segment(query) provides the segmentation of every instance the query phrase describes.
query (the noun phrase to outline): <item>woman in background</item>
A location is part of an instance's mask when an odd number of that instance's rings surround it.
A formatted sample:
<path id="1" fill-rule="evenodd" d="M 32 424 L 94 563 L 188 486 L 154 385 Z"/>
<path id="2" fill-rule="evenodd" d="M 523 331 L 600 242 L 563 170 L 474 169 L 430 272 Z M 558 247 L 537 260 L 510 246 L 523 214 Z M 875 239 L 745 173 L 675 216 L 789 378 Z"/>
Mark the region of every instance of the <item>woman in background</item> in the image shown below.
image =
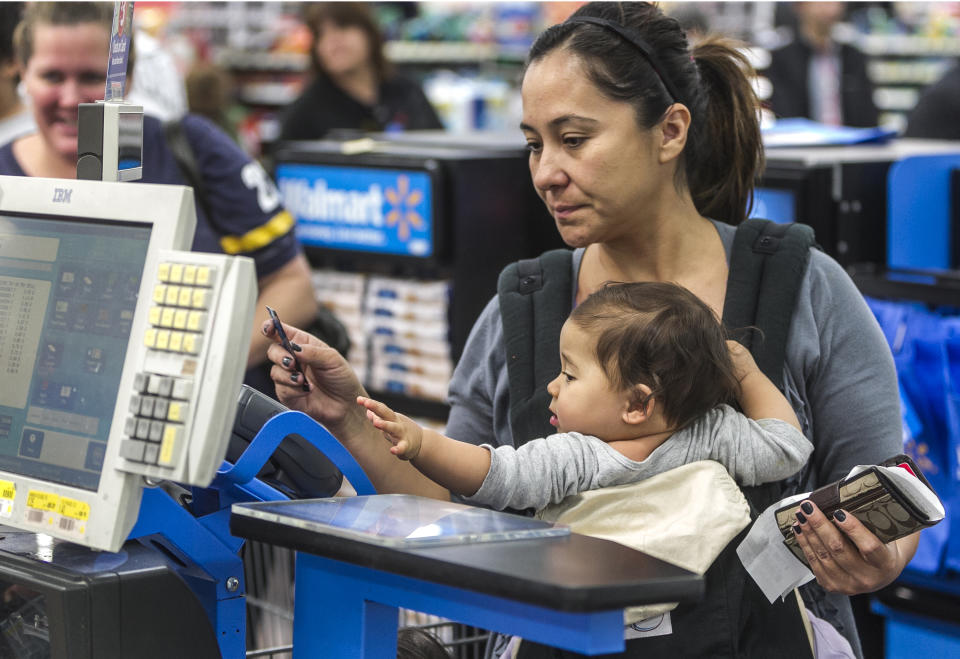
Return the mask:
<path id="1" fill-rule="evenodd" d="M 439 118 L 418 84 L 393 73 L 384 55 L 382 37 L 368 7 L 361 3 L 333 2 L 308 5 L 303 17 L 313 37 L 310 55 L 314 76 L 298 99 L 285 109 L 281 119 L 281 139 L 293 140 L 320 139 L 336 128 L 378 132 L 443 128 Z"/>

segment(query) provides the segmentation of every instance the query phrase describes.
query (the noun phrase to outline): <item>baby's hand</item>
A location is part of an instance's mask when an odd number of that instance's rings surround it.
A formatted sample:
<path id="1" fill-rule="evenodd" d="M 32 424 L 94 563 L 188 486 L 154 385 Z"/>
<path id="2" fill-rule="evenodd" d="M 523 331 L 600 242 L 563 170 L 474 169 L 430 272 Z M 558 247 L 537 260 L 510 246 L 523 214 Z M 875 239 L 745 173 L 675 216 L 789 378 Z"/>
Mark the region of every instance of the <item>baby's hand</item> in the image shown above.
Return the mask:
<path id="1" fill-rule="evenodd" d="M 367 417 L 377 429 L 382 431 L 386 439 L 393 443 L 390 452 L 403 460 L 413 460 L 419 455 L 422 439 L 422 430 L 420 426 L 404 415 L 396 413 L 383 403 L 359 395 L 356 402 L 365 408 Z"/>
<path id="2" fill-rule="evenodd" d="M 734 340 L 727 340 L 726 343 L 738 381 L 742 382 L 747 375 L 760 371 L 751 353 L 745 346 Z"/>

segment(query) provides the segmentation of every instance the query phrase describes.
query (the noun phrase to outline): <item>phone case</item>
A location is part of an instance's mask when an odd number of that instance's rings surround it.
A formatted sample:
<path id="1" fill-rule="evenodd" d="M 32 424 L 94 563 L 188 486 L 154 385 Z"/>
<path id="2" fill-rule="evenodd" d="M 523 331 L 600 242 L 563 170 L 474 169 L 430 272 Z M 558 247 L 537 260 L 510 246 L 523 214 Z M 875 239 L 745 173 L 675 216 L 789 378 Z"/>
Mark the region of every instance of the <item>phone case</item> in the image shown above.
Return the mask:
<path id="1" fill-rule="evenodd" d="M 886 543 L 935 524 L 938 520 L 931 521 L 904 496 L 882 470 L 873 467 L 848 479 L 843 479 L 814 491 L 807 498 L 817 505 L 828 517 L 839 508 L 855 516 L 882 541 Z M 795 514 L 800 508 L 800 502 L 779 508 L 775 513 L 776 520 L 784 539 L 784 543 L 798 559 L 807 565 L 806 558 L 796 541 L 793 528 L 797 521 Z M 888 467 L 906 463 L 921 482 L 933 491 L 932 487 L 910 456 L 901 454 L 884 461 L 880 466 Z"/>

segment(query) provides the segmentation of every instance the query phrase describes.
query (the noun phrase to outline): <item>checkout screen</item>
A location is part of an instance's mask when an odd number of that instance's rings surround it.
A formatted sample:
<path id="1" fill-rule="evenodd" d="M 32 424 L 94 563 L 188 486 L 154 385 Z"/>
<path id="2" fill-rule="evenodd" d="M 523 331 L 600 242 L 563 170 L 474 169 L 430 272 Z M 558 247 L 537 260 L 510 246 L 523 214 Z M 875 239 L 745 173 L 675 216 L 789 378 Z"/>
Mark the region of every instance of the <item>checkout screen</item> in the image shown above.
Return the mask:
<path id="1" fill-rule="evenodd" d="M 152 227 L 136 223 L 99 223 L 85 219 L 0 215 L 0 470 L 85 489 L 97 490 Z"/>

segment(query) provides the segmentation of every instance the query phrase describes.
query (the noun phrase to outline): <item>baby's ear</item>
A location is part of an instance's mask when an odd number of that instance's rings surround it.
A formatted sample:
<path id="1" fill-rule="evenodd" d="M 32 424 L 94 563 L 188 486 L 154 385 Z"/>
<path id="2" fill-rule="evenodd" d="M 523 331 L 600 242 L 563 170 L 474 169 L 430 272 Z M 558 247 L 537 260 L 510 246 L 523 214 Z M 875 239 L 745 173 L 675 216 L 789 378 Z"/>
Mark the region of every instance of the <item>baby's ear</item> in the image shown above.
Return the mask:
<path id="1" fill-rule="evenodd" d="M 648 420 L 653 413 L 657 402 L 649 386 L 642 384 L 638 384 L 626 391 L 626 395 L 622 419 L 625 423 L 632 424 L 639 424 Z"/>

